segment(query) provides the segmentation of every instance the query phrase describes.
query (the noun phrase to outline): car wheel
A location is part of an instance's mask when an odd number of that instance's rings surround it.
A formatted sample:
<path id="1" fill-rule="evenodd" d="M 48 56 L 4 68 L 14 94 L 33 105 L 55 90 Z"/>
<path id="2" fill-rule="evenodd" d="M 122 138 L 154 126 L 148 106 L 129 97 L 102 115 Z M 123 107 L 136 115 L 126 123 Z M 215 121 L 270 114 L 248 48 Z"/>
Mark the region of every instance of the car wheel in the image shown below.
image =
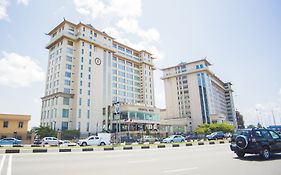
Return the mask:
<path id="1" fill-rule="evenodd" d="M 80 145 L 85 146 L 87 146 L 87 144 L 88 143 L 84 142 Z"/>
<path id="2" fill-rule="evenodd" d="M 236 155 L 240 158 L 244 158 L 245 154 L 246 153 L 240 152 L 236 152 Z"/>
<path id="3" fill-rule="evenodd" d="M 101 141 L 100 146 L 102 146 L 106 145 L 103 141 L 102 143 Z"/>
<path id="4" fill-rule="evenodd" d="M 171 140 L 170 143 L 173 143 L 175 141 Z"/>
<path id="5" fill-rule="evenodd" d="M 265 146 L 262 150 L 261 154 L 260 155 L 263 159 L 268 160 L 270 157 L 270 150 L 266 147 Z"/>
<path id="6" fill-rule="evenodd" d="M 184 142 L 184 140 L 181 140 L 181 142 Z"/>

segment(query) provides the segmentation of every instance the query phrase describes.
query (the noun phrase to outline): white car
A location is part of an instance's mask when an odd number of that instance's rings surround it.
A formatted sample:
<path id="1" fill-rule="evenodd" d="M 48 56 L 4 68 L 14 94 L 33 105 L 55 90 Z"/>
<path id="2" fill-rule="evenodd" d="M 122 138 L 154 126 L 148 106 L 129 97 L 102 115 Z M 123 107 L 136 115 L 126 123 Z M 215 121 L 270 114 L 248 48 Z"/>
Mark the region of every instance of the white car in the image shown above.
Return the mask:
<path id="1" fill-rule="evenodd" d="M 77 144 L 69 141 L 67 140 L 62 140 L 60 144 L 60 146 L 76 146 Z"/>
<path id="2" fill-rule="evenodd" d="M 59 141 L 57 138 L 53 137 L 44 137 L 42 140 L 42 144 L 45 145 L 54 145 L 58 146 L 60 142 Z"/>
<path id="3" fill-rule="evenodd" d="M 110 145 L 111 141 L 110 143 L 111 138 L 111 134 L 107 133 L 100 133 L 96 136 L 91 136 L 85 139 L 81 140 L 79 140 L 77 144 L 81 146 L 94 145 L 99 145 L 101 146 L 106 145 Z"/>

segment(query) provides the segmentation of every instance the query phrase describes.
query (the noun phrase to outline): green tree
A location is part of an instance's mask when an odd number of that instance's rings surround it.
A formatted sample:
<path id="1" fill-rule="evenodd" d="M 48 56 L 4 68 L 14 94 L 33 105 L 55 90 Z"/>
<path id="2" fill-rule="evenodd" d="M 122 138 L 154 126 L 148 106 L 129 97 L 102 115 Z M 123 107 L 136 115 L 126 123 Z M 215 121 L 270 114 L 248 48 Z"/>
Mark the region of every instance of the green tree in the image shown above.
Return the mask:
<path id="1" fill-rule="evenodd" d="M 61 136 L 63 140 L 69 140 L 76 139 L 80 137 L 80 131 L 78 130 L 64 130 L 61 132 Z"/>
<path id="2" fill-rule="evenodd" d="M 251 124 L 252 125 L 248 125 L 247 128 L 255 128 L 255 125 Z"/>
<path id="3" fill-rule="evenodd" d="M 193 133 L 200 134 L 209 134 L 213 132 L 221 131 L 225 133 L 229 132 L 233 132 L 234 130 L 234 126 L 228 123 L 224 122 L 224 123 L 205 124 L 201 125 L 193 131 L 195 132 Z"/>
<path id="4" fill-rule="evenodd" d="M 45 137 L 55 137 L 57 136 L 57 132 L 49 127 L 48 126 L 46 127 L 41 126 L 37 128 L 35 128 L 35 132 L 37 136 L 41 139 Z"/>

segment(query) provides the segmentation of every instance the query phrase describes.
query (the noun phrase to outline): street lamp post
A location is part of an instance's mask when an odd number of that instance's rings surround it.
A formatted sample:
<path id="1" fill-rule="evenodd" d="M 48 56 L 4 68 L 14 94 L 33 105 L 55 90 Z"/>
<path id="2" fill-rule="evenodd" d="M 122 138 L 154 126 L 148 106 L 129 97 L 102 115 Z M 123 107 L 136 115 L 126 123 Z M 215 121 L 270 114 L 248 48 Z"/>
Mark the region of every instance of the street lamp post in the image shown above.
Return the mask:
<path id="1" fill-rule="evenodd" d="M 121 132 L 120 119 L 120 102 L 117 102 L 113 103 L 113 104 L 115 108 L 114 111 L 115 120 L 116 118 L 117 120 L 116 126 L 117 124 L 116 129 L 116 131 L 118 139 L 117 139 L 119 143 L 119 139 L 121 142 L 120 137 L 120 133 L 118 132 Z"/>

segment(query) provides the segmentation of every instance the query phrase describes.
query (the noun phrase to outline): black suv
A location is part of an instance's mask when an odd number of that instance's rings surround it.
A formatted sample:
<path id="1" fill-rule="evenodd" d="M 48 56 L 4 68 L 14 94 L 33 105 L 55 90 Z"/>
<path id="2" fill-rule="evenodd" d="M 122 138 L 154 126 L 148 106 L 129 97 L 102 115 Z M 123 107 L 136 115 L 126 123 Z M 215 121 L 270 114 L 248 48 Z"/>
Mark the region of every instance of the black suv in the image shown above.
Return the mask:
<path id="1" fill-rule="evenodd" d="M 236 153 L 239 158 L 243 158 L 244 157 L 246 153 L 251 154 L 258 154 L 264 159 L 269 159 L 271 155 L 271 153 L 280 153 L 281 151 L 281 136 L 276 133 L 275 131 L 267 129 L 261 128 L 255 128 L 251 129 L 247 129 L 239 130 L 232 136 L 231 141 L 230 149 Z"/>

